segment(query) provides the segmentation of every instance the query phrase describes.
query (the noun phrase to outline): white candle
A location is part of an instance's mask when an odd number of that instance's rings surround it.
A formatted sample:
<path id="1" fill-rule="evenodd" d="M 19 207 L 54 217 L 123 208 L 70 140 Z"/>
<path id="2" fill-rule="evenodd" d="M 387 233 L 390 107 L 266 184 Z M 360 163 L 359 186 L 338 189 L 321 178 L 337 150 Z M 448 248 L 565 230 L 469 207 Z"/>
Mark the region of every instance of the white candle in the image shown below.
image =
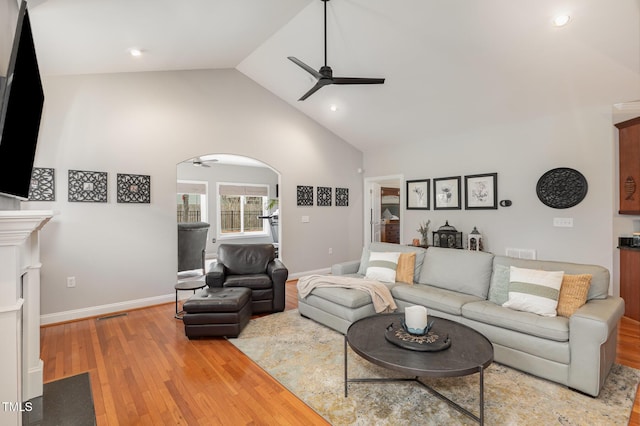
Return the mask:
<path id="1" fill-rule="evenodd" d="M 421 331 L 425 329 L 427 325 L 427 309 L 423 306 L 416 305 L 405 308 L 405 323 L 407 328 L 416 330 Z"/>

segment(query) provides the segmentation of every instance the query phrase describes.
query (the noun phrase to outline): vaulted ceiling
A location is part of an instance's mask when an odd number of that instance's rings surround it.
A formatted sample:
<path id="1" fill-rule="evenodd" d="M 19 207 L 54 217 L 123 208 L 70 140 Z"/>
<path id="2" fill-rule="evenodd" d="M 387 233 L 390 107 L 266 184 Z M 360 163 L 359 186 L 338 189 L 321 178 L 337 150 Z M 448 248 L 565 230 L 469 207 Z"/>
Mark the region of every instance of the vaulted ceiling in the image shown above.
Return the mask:
<path id="1" fill-rule="evenodd" d="M 506 125 L 532 120 L 577 107 L 596 107 L 637 100 L 640 96 L 640 0 L 332 0 L 328 2 L 328 62 L 337 76 L 386 77 L 384 86 L 326 86 L 302 103 L 296 100 L 315 84 L 308 74 L 286 58 L 293 55 L 318 70 L 323 63 L 323 0 L 30 0 L 29 5 L 42 74 L 54 75 L 219 68 L 235 68 L 363 151 L 390 143 L 428 143 L 446 135 L 481 127 Z M 556 14 L 567 14 L 572 17 L 565 27 L 555 27 L 551 21 Z M 131 58 L 129 48 L 141 48 L 143 55 Z"/>

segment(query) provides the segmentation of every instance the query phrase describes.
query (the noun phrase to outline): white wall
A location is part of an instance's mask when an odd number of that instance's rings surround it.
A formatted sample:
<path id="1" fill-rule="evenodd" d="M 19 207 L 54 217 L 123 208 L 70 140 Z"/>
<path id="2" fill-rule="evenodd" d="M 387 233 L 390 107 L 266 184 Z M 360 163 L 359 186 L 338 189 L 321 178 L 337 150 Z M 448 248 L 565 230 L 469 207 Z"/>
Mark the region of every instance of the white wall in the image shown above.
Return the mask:
<path id="1" fill-rule="evenodd" d="M 276 186 L 278 182 L 278 174 L 268 167 L 254 167 L 220 164 L 213 163 L 210 167 L 195 167 L 189 162 L 177 164 L 177 178 L 181 180 L 202 181 L 208 183 L 208 217 L 201 219 L 210 224 L 207 242 L 206 253 L 207 258 L 215 257 L 219 243 L 273 243 L 269 224 L 265 221 L 268 235 L 263 237 L 244 237 L 221 240 L 217 232 L 218 225 L 216 216 L 218 201 L 216 190 L 217 182 L 263 184 L 269 186 L 269 198 L 276 198 Z M 200 155 L 214 154 L 210 152 L 200 154 Z M 213 239 L 217 239 L 217 243 L 213 243 Z"/>
<path id="2" fill-rule="evenodd" d="M 173 296 L 177 264 L 176 205 L 176 163 L 204 153 L 225 153 L 243 155 L 260 160 L 282 173 L 280 187 L 283 260 L 292 274 L 325 268 L 335 262 L 358 257 L 362 242 L 362 179 L 357 170 L 362 164 L 362 153 L 277 98 L 235 70 L 168 72 L 53 77 L 45 78 L 45 108 L 35 166 L 56 168 L 57 202 L 24 202 L 24 209 L 52 209 L 59 212 L 42 233 L 42 314 L 49 314 L 165 295 Z M 67 174 L 69 169 L 109 172 L 109 203 L 72 203 L 67 201 Z M 296 185 L 347 187 L 350 191 L 350 207 L 319 207 L 297 208 L 296 203 Z M 115 173 L 147 174 L 151 176 L 151 205 L 115 203 Z M 66 288 L 68 276 L 76 276 L 77 288 Z M 310 223 L 301 223 L 301 215 L 310 216 Z"/>
<path id="3" fill-rule="evenodd" d="M 592 107 L 577 107 L 564 114 L 556 114 L 525 122 L 506 124 L 500 127 L 478 129 L 468 134 L 453 134 L 444 139 L 405 146 L 398 144 L 390 148 L 365 153 L 365 168 L 368 176 L 384 175 L 402 172 L 407 180 L 456 176 L 461 176 L 464 188 L 464 175 L 498 172 L 498 198 L 513 200 L 513 206 L 496 210 L 459 210 L 451 211 L 433 210 L 433 193 L 430 211 L 405 211 L 403 241 L 408 242 L 418 237 L 417 228 L 420 221 L 430 219 L 433 229 L 443 225 L 446 220 L 466 235 L 476 226 L 483 235 L 486 250 L 503 255 L 506 247 L 535 249 L 539 259 L 568 261 L 600 264 L 614 271 L 613 255 L 617 241 L 612 234 L 615 178 L 614 135 L 610 104 Z M 571 167 L 581 172 L 588 180 L 588 192 L 584 201 L 570 209 L 553 209 L 540 202 L 536 194 L 536 184 L 542 173 L 557 167 Z M 574 228 L 559 228 L 553 226 L 553 217 L 573 218 Z M 615 282 L 612 290 L 617 294 L 618 286 Z M 462 197 L 464 208 L 464 191 Z"/>
<path id="4" fill-rule="evenodd" d="M 8 67 L 17 21 L 18 9 L 18 5 L 15 1 L 9 0 L 4 1 L 0 1 L 0 76 L 6 76 L 6 72 Z"/>

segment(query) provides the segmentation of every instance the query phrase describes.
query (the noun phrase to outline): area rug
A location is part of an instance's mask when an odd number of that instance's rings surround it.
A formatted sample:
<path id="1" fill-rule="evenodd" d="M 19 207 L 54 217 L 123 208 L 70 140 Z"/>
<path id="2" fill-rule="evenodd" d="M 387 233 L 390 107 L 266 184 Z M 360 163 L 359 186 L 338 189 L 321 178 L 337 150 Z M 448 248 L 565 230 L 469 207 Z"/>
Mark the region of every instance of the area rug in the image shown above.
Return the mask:
<path id="1" fill-rule="evenodd" d="M 344 396 L 344 336 L 307 318 L 302 318 L 296 309 L 251 320 L 239 337 L 229 341 L 333 425 L 439 425 L 448 424 L 463 425 L 476 423 L 447 404 L 416 383 L 350 383 L 348 398 Z M 493 425 L 531 425 L 550 424 L 573 425 L 627 425 L 640 377 L 640 371 L 615 364 L 598 398 L 593 398 L 494 362 L 485 372 L 485 423 Z M 479 395 L 479 378 L 476 374 L 467 377 L 423 380 L 429 385 L 473 413 L 478 413 Z M 397 373 L 373 365 L 348 349 L 349 378 L 364 377 L 399 377 Z"/>
<path id="2" fill-rule="evenodd" d="M 31 400 L 33 409 L 24 413 L 23 418 L 23 424 L 30 426 L 56 426 L 60 425 L 69 426 L 86 426 L 95 425 L 96 421 L 89 372 L 76 375 L 43 384 L 43 396 Z"/>

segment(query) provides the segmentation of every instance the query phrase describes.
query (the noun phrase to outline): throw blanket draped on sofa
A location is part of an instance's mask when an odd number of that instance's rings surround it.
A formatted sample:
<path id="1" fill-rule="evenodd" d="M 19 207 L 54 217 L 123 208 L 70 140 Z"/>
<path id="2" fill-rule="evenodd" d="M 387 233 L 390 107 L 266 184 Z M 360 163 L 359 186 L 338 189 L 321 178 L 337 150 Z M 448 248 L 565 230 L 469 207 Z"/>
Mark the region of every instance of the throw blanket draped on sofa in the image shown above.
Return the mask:
<path id="1" fill-rule="evenodd" d="M 299 278 L 297 285 L 299 297 L 304 298 L 311 293 L 314 288 L 321 287 L 334 287 L 351 288 L 367 292 L 370 294 L 376 313 L 394 312 L 397 308 L 395 302 L 388 288 L 382 283 L 378 281 L 342 276 L 310 275 Z"/>

